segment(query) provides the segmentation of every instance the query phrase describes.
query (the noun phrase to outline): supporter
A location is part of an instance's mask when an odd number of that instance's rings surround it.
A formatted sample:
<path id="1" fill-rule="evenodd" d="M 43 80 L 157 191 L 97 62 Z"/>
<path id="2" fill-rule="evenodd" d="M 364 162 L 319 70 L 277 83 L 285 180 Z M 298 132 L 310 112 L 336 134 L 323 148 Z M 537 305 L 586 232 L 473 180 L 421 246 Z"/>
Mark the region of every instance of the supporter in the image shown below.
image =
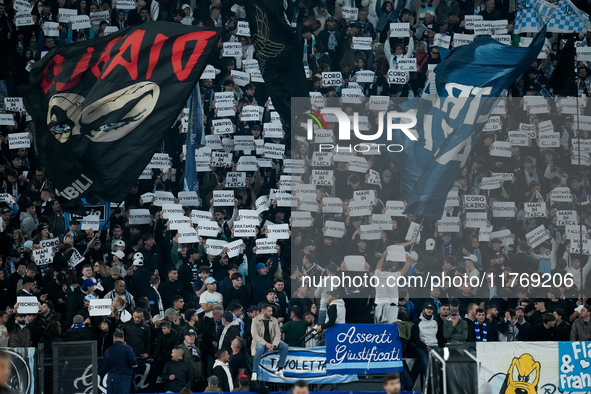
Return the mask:
<path id="1" fill-rule="evenodd" d="M 556 340 L 556 328 L 555 330 L 556 319 L 554 315 L 550 313 L 545 313 L 542 319 L 542 323 L 538 324 L 532 328 L 531 340 L 536 341 L 551 341 Z"/>
<path id="2" fill-rule="evenodd" d="M 276 376 L 284 379 L 284 375 L 283 371 L 288 350 L 287 344 L 281 341 L 281 334 L 277 320 L 273 316 L 273 307 L 265 303 L 261 309 L 261 313 L 253 319 L 251 331 L 253 339 L 251 347 L 251 351 L 254 358 L 253 365 L 255 369 L 250 379 L 254 381 L 258 380 L 258 374 L 257 369 L 260 364 L 260 360 L 263 355 L 276 349 L 280 351 L 280 356 L 275 373 Z"/>
<path id="3" fill-rule="evenodd" d="M 250 370 L 246 357 L 244 353 L 245 349 L 245 342 L 241 337 L 237 337 L 232 340 L 231 347 L 231 353 L 229 361 L 230 370 L 234 381 L 238 381 L 240 384 L 240 377 Z"/>
<path id="4" fill-rule="evenodd" d="M 591 339 L 591 306 L 585 305 L 579 306 L 580 312 L 579 311 L 580 316 L 573 322 L 570 335 L 570 341 L 586 341 Z"/>
<path id="5" fill-rule="evenodd" d="M 419 318 L 412 327 L 412 338 L 417 358 L 417 365 L 419 373 L 424 376 L 427 370 L 427 364 L 431 350 L 437 350 L 439 346 L 438 338 L 439 326 L 438 320 L 434 317 L 434 310 L 435 306 L 432 302 L 428 301 L 424 303 L 420 317 Z"/>
<path id="6" fill-rule="evenodd" d="M 191 385 L 194 380 L 194 372 L 192 367 L 183 359 L 184 350 L 179 347 L 174 347 L 170 356 L 171 360 L 166 363 L 161 377 L 167 391 L 172 393 L 180 391 L 183 387 Z"/>
<path id="7" fill-rule="evenodd" d="M 192 387 L 195 388 L 199 386 L 198 382 L 202 379 L 203 375 L 203 366 L 201 358 L 201 352 L 196 343 L 196 333 L 193 329 L 189 329 L 181 334 L 184 339 L 182 343 L 178 347 L 183 350 L 183 359 L 188 362 L 192 369 L 195 377 L 195 379 L 192 384 Z"/>
<path id="8" fill-rule="evenodd" d="M 146 359 L 150 358 L 151 340 L 151 334 L 149 326 L 144 321 L 143 309 L 136 308 L 133 313 L 132 320 L 129 321 L 121 325 L 121 329 L 124 333 L 126 337 L 126 342 L 133 350 L 137 358 Z"/>
<path id="9" fill-rule="evenodd" d="M 235 338 L 240 337 L 240 324 L 239 322 L 230 311 L 227 311 L 222 314 L 222 323 L 224 327 L 219 339 L 218 344 L 218 349 L 225 349 L 229 354 L 232 349 L 231 346 L 232 342 Z M 229 389 L 224 391 L 230 391 Z"/>
<path id="10" fill-rule="evenodd" d="M 443 336 L 447 344 L 453 344 L 462 343 L 466 341 L 468 337 L 468 324 L 460 317 L 458 308 L 452 307 L 449 312 L 450 321 L 446 319 L 443 323 Z"/>
<path id="11" fill-rule="evenodd" d="M 223 392 L 233 391 L 234 387 L 233 379 L 228 362 L 230 358 L 230 356 L 227 350 L 222 348 L 215 353 L 216 360 L 213 367 L 213 374 L 220 380 L 218 385 Z"/>
<path id="12" fill-rule="evenodd" d="M 246 375 L 240 375 L 238 381 L 238 386 L 231 391 L 236 392 L 249 392 L 251 391 L 250 386 L 250 380 L 248 376 Z"/>

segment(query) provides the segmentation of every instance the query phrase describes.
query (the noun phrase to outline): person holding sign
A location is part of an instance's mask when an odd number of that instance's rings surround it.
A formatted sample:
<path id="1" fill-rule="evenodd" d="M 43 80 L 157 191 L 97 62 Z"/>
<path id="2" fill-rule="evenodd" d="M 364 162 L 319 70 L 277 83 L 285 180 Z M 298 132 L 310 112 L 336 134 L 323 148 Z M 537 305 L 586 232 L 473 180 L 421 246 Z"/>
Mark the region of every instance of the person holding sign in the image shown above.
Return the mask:
<path id="1" fill-rule="evenodd" d="M 379 284 L 376 288 L 376 294 L 375 301 L 376 307 L 374 319 L 376 323 L 392 324 L 398 320 L 398 302 L 399 296 L 398 291 L 398 287 L 396 283 L 397 278 L 406 274 L 414 261 L 408 253 L 404 253 L 405 265 L 397 272 L 397 264 L 394 256 L 387 260 L 388 254 L 388 249 L 395 250 L 394 248 L 388 248 L 383 254 L 376 267 L 374 274 L 379 280 Z M 404 252 L 404 247 L 399 247 L 402 252 Z"/>

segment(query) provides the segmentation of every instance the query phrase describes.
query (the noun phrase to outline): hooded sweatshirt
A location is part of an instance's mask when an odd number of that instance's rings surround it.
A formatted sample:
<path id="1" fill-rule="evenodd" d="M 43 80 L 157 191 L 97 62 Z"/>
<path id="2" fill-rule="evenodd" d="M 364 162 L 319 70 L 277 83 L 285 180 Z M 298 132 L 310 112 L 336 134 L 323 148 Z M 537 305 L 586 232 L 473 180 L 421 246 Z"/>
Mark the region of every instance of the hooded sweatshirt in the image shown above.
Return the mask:
<path id="1" fill-rule="evenodd" d="M 431 347 L 438 346 L 437 335 L 439 325 L 436 319 L 433 317 L 427 318 L 422 312 L 417 322 L 413 327 L 412 337 L 414 340 L 416 345 L 423 348 L 427 346 Z"/>
<path id="2" fill-rule="evenodd" d="M 186 25 L 192 25 L 193 21 L 194 21 L 193 12 L 189 4 L 183 4 L 181 8 L 183 11 L 183 13 L 185 8 L 189 8 L 190 9 L 190 13 L 189 16 L 185 16 L 181 21 L 181 24 Z"/>
<path id="3" fill-rule="evenodd" d="M 325 323 L 321 325 L 324 331 L 325 330 L 330 327 L 334 326 L 336 324 L 341 324 L 346 322 L 345 318 L 346 314 L 345 304 L 343 300 L 339 298 L 332 300 L 328 307 Z"/>
<path id="4" fill-rule="evenodd" d="M 228 363 L 224 363 L 217 359 L 214 363 L 212 373 L 217 376 L 220 382 L 219 384 L 220 388 L 224 391 L 231 391 L 234 389 L 234 385 L 232 377 Z M 225 376 L 221 373 L 224 372 Z"/>

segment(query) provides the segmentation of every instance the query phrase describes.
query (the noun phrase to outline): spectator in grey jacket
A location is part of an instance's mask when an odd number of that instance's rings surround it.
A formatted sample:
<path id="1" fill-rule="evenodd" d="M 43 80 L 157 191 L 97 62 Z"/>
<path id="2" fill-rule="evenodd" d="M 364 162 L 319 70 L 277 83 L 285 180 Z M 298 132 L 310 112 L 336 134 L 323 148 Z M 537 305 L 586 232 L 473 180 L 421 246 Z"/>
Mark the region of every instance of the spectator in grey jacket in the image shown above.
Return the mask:
<path id="1" fill-rule="evenodd" d="M 446 343 L 451 344 L 461 343 L 465 342 L 468 336 L 468 326 L 467 322 L 462 319 L 459 314 L 459 309 L 453 306 L 450 310 L 450 315 L 449 319 L 444 321 L 443 326 L 443 335 L 446 341 Z"/>
<path id="2" fill-rule="evenodd" d="M 583 305 L 580 312 L 580 317 L 575 320 L 572 325 L 570 337 L 570 341 L 587 341 L 591 340 L 591 306 L 587 305 Z"/>

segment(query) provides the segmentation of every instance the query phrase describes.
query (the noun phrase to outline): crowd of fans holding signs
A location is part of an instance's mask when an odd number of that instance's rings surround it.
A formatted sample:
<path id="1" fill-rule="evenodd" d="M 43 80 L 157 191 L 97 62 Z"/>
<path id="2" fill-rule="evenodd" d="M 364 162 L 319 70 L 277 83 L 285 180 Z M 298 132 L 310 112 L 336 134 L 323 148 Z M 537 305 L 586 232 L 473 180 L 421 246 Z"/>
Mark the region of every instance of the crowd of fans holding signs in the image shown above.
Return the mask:
<path id="1" fill-rule="evenodd" d="M 182 5 L 175 1 L 94 1 L 80 0 L 13 1 L 0 3 L 0 98 L 3 102 L 0 172 L 0 347 L 26 347 L 44 344 L 48 360 L 54 342 L 96 340 L 99 356 L 108 358 L 109 349 L 125 341 L 133 349 L 129 359 L 152 361 L 166 390 L 248 391 L 264 353 L 277 350 L 281 355 L 275 375 L 282 377 L 288 348 L 322 345 L 322 333 L 336 323 L 398 323 L 405 356 L 418 359 L 412 371 L 405 371 L 403 382 L 407 387 L 426 370 L 429 350 L 481 341 L 591 340 L 591 308 L 586 301 L 591 288 L 591 237 L 589 171 L 591 146 L 586 105 L 591 79 L 585 60 L 578 63 L 579 98 L 556 99 L 548 84 L 566 37 L 549 33 L 545 50 L 497 107 L 451 191 L 441 220 L 436 223 L 403 213 L 399 169 L 383 156 L 346 153 L 325 161 L 317 154 L 314 141 L 285 135 L 260 75 L 243 8 L 232 1 L 203 0 Z M 217 53 L 203 75 L 201 87 L 206 145 L 195 152 L 200 194 L 182 191 L 188 111 L 183 111 L 154 158 L 122 204 L 112 204 L 108 230 L 93 216 L 77 217 L 64 213 L 35 151 L 35 126 L 26 115 L 17 89 L 27 82 L 29 66 L 52 47 L 96 37 L 155 18 L 183 24 L 224 27 Z M 445 51 L 470 42 L 478 35 L 491 35 L 506 45 L 526 45 L 532 38 L 513 34 L 514 10 L 507 1 L 484 0 L 334 1 L 286 0 L 284 10 L 302 50 L 311 96 L 319 108 L 324 97 L 368 97 L 370 106 L 348 108 L 370 112 L 374 98 L 420 96 Z M 428 273 L 453 277 L 483 278 L 479 286 L 442 284 L 424 290 L 395 287 L 336 290 L 306 285 L 305 277 L 320 278 L 350 271 L 361 260 L 361 269 L 384 281 L 391 277 L 425 277 Z M 315 185 L 311 199 L 292 194 L 304 181 Z M 407 248 L 401 259 L 392 259 L 392 245 Z M 324 183 L 313 172 L 327 170 Z M 580 36 L 580 46 L 589 46 L 588 36 Z M 586 106 L 578 117 L 576 107 Z"/>

